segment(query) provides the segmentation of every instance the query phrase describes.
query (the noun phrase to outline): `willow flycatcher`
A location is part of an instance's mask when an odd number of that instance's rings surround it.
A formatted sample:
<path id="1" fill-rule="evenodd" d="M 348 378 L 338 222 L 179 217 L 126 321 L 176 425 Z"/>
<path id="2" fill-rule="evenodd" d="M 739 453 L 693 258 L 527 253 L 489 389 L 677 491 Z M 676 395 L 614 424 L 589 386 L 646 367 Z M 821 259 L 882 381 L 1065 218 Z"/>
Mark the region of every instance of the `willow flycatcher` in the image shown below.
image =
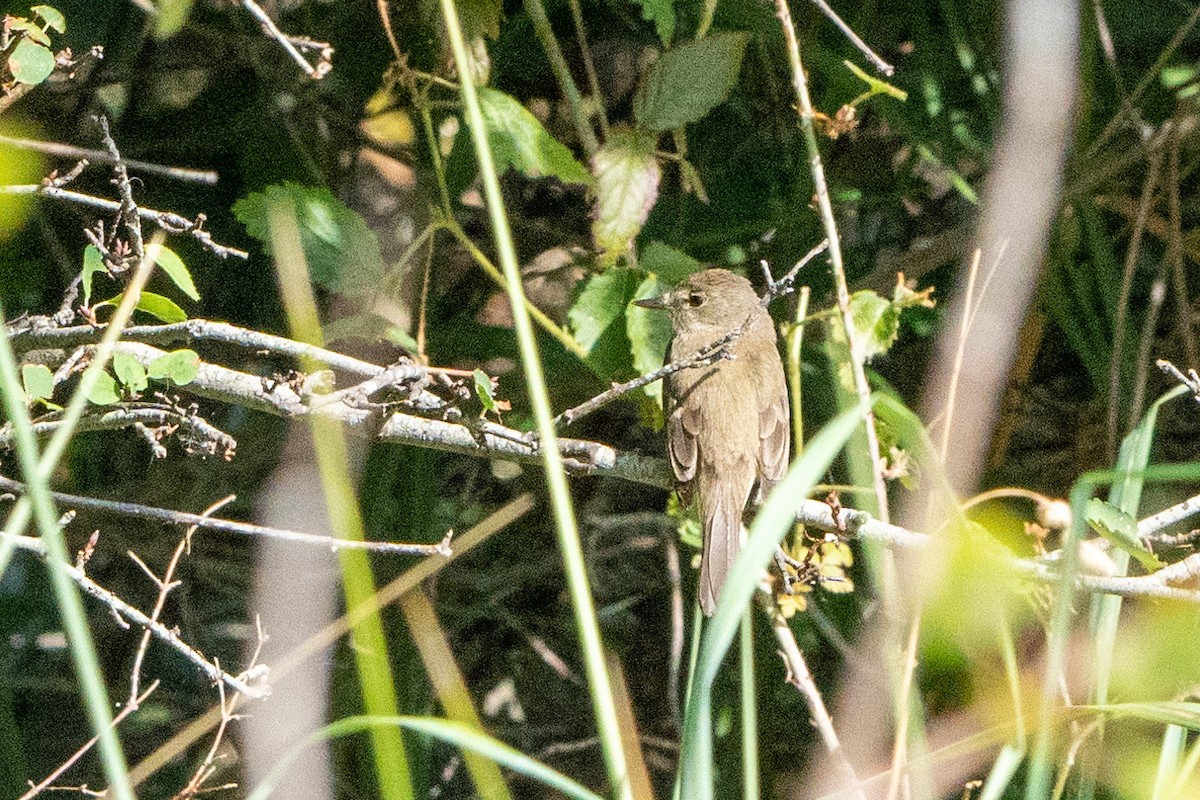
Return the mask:
<path id="1" fill-rule="evenodd" d="M 742 516 L 753 491 L 756 504 L 783 477 L 789 461 L 790 439 L 787 390 L 773 322 L 747 279 L 720 268 L 697 272 L 660 297 L 636 302 L 642 307 L 668 310 L 674 334 L 669 351 L 669 361 L 685 358 L 740 328 L 741 332 L 728 347 L 733 360 L 718 360 L 709 367 L 680 369 L 666 378 L 666 421 L 669 457 L 683 502 L 697 498 L 704 532 L 699 592 L 700 604 L 706 616 L 714 614 L 718 596 L 742 542 Z"/>

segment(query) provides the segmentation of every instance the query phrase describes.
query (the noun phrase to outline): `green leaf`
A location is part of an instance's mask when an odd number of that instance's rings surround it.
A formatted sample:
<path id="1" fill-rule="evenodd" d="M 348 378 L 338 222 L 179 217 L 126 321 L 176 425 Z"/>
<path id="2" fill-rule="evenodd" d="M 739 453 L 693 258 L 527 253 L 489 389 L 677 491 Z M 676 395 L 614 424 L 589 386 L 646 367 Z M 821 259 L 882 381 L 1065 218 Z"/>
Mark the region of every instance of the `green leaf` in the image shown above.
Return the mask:
<path id="1" fill-rule="evenodd" d="M 21 367 L 23 389 L 26 395 L 31 400 L 43 400 L 51 397 L 54 389 L 53 374 L 47 366 L 40 364 L 26 364 Z"/>
<path id="2" fill-rule="evenodd" d="M 30 11 L 41 18 L 45 22 L 47 26 L 61 33 L 65 32 L 66 22 L 64 15 L 55 8 L 47 5 L 37 5 L 31 7 Z"/>
<path id="3" fill-rule="evenodd" d="M 36 43 L 49 47 L 51 43 L 50 37 L 38 24 L 31 20 L 23 18 L 15 18 L 10 21 L 9 26 L 12 31 L 19 31 Z"/>
<path id="4" fill-rule="evenodd" d="M 143 291 L 135 308 L 151 315 L 166 323 L 184 322 L 188 319 L 186 312 L 169 298 L 151 292 Z M 123 295 L 117 296 L 97 304 L 96 308 L 119 305 Z"/>
<path id="5" fill-rule="evenodd" d="M 200 359 L 197 353 L 189 349 L 180 349 L 163 354 L 152 361 L 147 368 L 148 377 L 155 379 L 166 379 L 178 386 L 184 386 L 191 383 L 198 374 Z"/>
<path id="6" fill-rule="evenodd" d="M 234 203 L 233 212 L 251 235 L 270 248 L 270 235 L 267 212 L 270 202 L 289 203 L 294 210 L 301 233 L 301 242 L 313 282 L 344 295 L 361 295 L 378 289 L 385 271 L 377 237 L 359 214 L 346 206 L 326 189 L 306 187 L 292 182 L 284 182 L 252 194 Z"/>
<path id="7" fill-rule="evenodd" d="M 898 337 L 900 316 L 899 310 L 893 302 L 870 290 L 863 290 L 852 294 L 850 301 L 851 315 L 857 336 L 857 342 L 862 350 L 863 358 L 868 360 L 887 351 Z"/>
<path id="8" fill-rule="evenodd" d="M 586 283 L 567 315 L 574 336 L 584 351 L 590 353 L 603 334 L 622 314 L 628 301 L 624 270 L 610 270 L 604 273 L 592 276 Z"/>
<path id="9" fill-rule="evenodd" d="M 148 385 L 146 370 L 136 358 L 124 352 L 115 352 L 112 358 L 112 368 L 118 381 L 127 389 L 130 394 L 136 394 L 146 389 Z"/>
<path id="10" fill-rule="evenodd" d="M 1165 566 L 1145 545 L 1137 535 L 1137 524 L 1132 515 L 1113 505 L 1099 498 L 1092 498 L 1087 504 L 1086 517 L 1088 525 L 1098 534 L 1120 549 L 1128 553 L 1148 570 L 1155 570 Z"/>
<path id="11" fill-rule="evenodd" d="M 54 57 L 51 51 L 46 47 L 36 43 L 28 38 L 23 38 L 16 45 L 8 59 L 8 66 L 15 80 L 21 83 L 32 85 L 41 84 L 54 70 Z"/>
<path id="12" fill-rule="evenodd" d="M 749 35 L 741 32 L 726 32 L 689 42 L 663 53 L 643 78 L 634 99 L 633 111 L 635 119 L 643 126 L 654 131 L 664 131 L 683 127 L 702 118 L 715 107 L 726 100 L 736 83 Z"/>
<path id="13" fill-rule="evenodd" d="M 155 21 L 154 34 L 157 39 L 165 39 L 177 33 L 187 22 L 194 0 L 161 0 L 157 7 L 158 11 Z"/>
<path id="14" fill-rule="evenodd" d="M 198 301 L 200 296 L 195 286 L 189 271 L 183 261 L 174 251 L 166 247 L 162 247 L 155 262 L 168 276 L 182 292 L 194 301 Z"/>
<path id="15" fill-rule="evenodd" d="M 103 262 L 103 257 L 99 249 L 92 245 L 87 245 L 84 252 L 81 279 L 84 296 L 84 306 L 89 305 L 92 291 L 92 277 L 97 273 L 108 275 L 107 270 Z"/>
<path id="16" fill-rule="evenodd" d="M 188 319 L 186 312 L 170 299 L 154 293 L 143 291 L 137 304 L 136 309 L 152 315 L 166 323 L 184 322 Z"/>
<path id="17" fill-rule="evenodd" d="M 89 402 L 95 405 L 110 405 L 120 402 L 121 398 L 118 385 L 115 379 L 106 372 L 101 372 L 88 397 Z"/>
<path id="18" fill-rule="evenodd" d="M 657 275 L 661 282 L 667 286 L 673 286 L 693 273 L 701 270 L 703 265 L 696 259 L 679 250 L 655 240 L 648 243 L 641 251 L 639 265 L 645 271 Z M 640 293 L 636 299 L 644 299 Z"/>
<path id="19" fill-rule="evenodd" d="M 676 18 L 673 0 L 633 0 L 633 2 L 641 7 L 643 20 L 654 22 L 656 32 L 664 47 L 669 47 L 672 41 L 676 22 Z"/>
<path id="20" fill-rule="evenodd" d="M 475 391 L 477 396 L 484 408 L 485 412 L 496 413 L 499 411 L 493 392 L 492 381 L 485 371 L 481 369 L 476 369 L 473 374 Z"/>
<path id="21" fill-rule="evenodd" d="M 614 131 L 607 142 L 593 158 L 596 200 L 592 230 L 596 247 L 601 252 L 600 261 L 603 266 L 610 266 L 624 253 L 640 231 L 657 200 L 661 172 L 654 150 L 654 137 L 627 131 Z"/>
<path id="22" fill-rule="evenodd" d="M 660 310 L 642 308 L 630 304 L 626 309 L 626 332 L 631 344 L 633 367 L 640 374 L 644 375 L 663 366 L 666 352 L 672 333 L 668 314 Z M 635 291 L 633 299 L 637 300 L 655 297 L 663 293 L 665 286 L 658 276 L 652 274 L 644 279 Z M 645 394 L 654 401 L 660 412 L 656 420 L 661 426 L 662 380 L 644 387 Z M 660 246 L 671 251 L 666 245 Z"/>
<path id="23" fill-rule="evenodd" d="M 519 101 L 500 91 L 481 87 L 478 92 L 480 106 L 488 132 L 488 140 L 499 173 L 511 167 L 531 177 L 554 176 L 564 183 L 590 185 L 592 179 L 585 167 L 575 159 L 570 150 L 551 136 L 537 119 Z"/>

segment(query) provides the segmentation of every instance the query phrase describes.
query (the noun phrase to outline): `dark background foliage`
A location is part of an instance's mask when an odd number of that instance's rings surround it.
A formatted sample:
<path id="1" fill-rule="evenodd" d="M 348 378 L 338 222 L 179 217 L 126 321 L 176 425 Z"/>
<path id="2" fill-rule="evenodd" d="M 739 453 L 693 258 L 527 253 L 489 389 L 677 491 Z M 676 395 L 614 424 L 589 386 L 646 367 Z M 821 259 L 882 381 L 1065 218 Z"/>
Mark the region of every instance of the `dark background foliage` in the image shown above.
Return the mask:
<path id="1" fill-rule="evenodd" d="M 208 188 L 145 175 L 135 183 L 139 204 L 192 216 L 204 212 L 215 240 L 250 250 L 250 261 L 221 260 L 186 238 L 173 239 L 204 297 L 188 314 L 285 333 L 271 259 L 230 210 L 239 199 L 284 181 L 327 189 L 366 220 L 378 241 L 401 327 L 415 335 L 424 254 L 398 268 L 406 247 L 439 203 L 432 160 L 411 97 L 395 89 L 391 101 L 415 132 L 386 143 L 366 136 L 367 103 L 387 82 L 393 59 L 374 3 L 282 3 L 270 10 L 285 30 L 331 43 L 334 70 L 319 82 L 307 79 L 236 3 L 197 2 L 179 33 L 158 40 L 153 21 L 134 2 L 59 1 L 69 26 L 61 41 L 78 53 L 102 44 L 105 58 L 70 81 L 51 81 L 0 115 L 0 132 L 98 148 L 97 114 L 106 114 L 125 157 L 218 171 L 221 181 Z M 1150 231 L 1134 273 L 1120 399 L 1108 396 L 1116 294 L 1145 168 L 1147 140 L 1130 124 L 1099 140 L 1129 90 L 1155 63 L 1191 10 L 1186 3 L 1103 2 L 1117 59 L 1106 61 L 1091 6 L 1083 10 L 1080 96 L 1064 194 L 991 462 L 988 480 L 1063 495 L 1081 471 L 1110 464 L 1103 419 L 1111 402 L 1130 420 L 1129 389 L 1145 366 L 1132 362 L 1151 290 L 1170 248 L 1165 225 Z M 897 271 L 948 298 L 960 280 L 1003 106 L 1002 3 L 867 0 L 839 4 L 845 20 L 897 70 L 889 81 L 909 98 L 874 97 L 857 109 L 857 128 L 822 144 L 852 287 L 890 292 Z M 779 29 L 770 3 L 730 0 L 719 3 L 712 29 L 750 34 L 739 79 L 729 99 L 686 130 L 687 153 L 708 198 L 684 190 L 678 165 L 665 162 L 659 195 L 637 242 L 661 242 L 700 261 L 742 269 L 755 278 L 760 257 L 781 273 L 822 237 Z M 498 737 L 595 787 L 603 783 L 573 630 L 547 507 L 543 503 L 521 523 L 438 575 L 431 594 L 469 684 L 478 693 L 511 678 L 527 715 L 524 722 L 492 720 Z M 670 587 L 661 552 L 676 541 L 658 490 L 587 477 L 572 482 L 606 643 L 622 658 L 643 734 L 671 743 L 679 732 L 665 693 Z M 12 797 L 65 758 L 88 734 L 66 650 L 35 644 L 60 626 L 40 565 L 18 558 L 0 586 L 0 731 L 0 793 Z M 240 441 L 232 463 L 173 456 L 159 462 L 128 432 L 81 434 L 54 481 L 63 490 L 194 511 L 235 492 L 228 515 L 253 516 L 257 489 L 280 460 L 285 423 L 241 408 L 201 403 L 207 418 Z M 486 461 L 406 447 L 376 445 L 362 454 L 360 494 L 370 536 L 434 542 L 524 491 L 543 494 L 540 469 L 505 474 Z M 514 408 L 506 423 L 528 425 L 528 405 L 504 298 L 456 240 L 443 232 L 431 253 L 426 352 L 434 365 L 487 369 Z M 596 267 L 590 259 L 591 195 L 584 188 L 510 171 L 503 183 L 520 255 L 533 284 L 537 256 L 558 249 L 575 254 L 531 296 L 561 324 Z M 78 269 L 92 212 L 40 199 L 13 229 L 0 231 L 0 298 L 9 317 L 53 312 Z M 246 647 L 254 543 L 200 536 L 166 614 L 202 651 L 236 665 Z M 548 130 L 586 163 L 550 67 L 521 2 L 494 9 L 481 0 L 468 6 L 498 25 L 487 32 L 490 84 L 539 112 Z M 634 2 L 604 0 L 582 4 L 587 33 L 611 124 L 629 123 L 639 68 L 661 42 Z M 98 526 L 106 545 L 89 566 L 91 576 L 139 606 L 153 601 L 153 588 L 123 554 L 134 548 L 148 564 L 162 565 L 175 541 L 161 526 L 82 516 L 69 529 L 73 550 Z M 760 731 L 767 778 L 783 782 L 815 745 L 800 698 L 781 681 L 772 640 L 760 636 Z M 204 681 L 166 649 L 154 647 L 145 671 L 165 680 L 151 707 L 121 729 L 133 763 L 213 702 Z M 819 593 L 794 628 L 822 687 L 835 686 L 874 589 L 863 583 L 852 597 Z M 1181 132 L 1179 182 L 1186 279 L 1195 284 L 1195 97 L 1154 76 L 1137 102 L 1136 120 L 1149 131 L 1174 116 Z M 842 62 L 863 59 L 814 7 L 793 8 L 817 108 L 830 116 L 866 89 Z M 585 361 L 541 335 L 556 411 L 634 373 L 626 331 L 610 329 Z M 871 365 L 874 379 L 914 406 L 929 388 L 923 378 L 940 310 L 907 314 L 899 344 Z M 390 20 L 409 67 L 449 76 L 436 3 L 393 3 Z M 578 424 L 569 434 L 651 454 L 662 446 L 640 403 L 625 400 Z M 487 254 L 493 252 L 462 130 L 447 163 L 454 218 Z M 435 714 L 436 704 L 398 614 L 386 613 L 403 711 Z M 1193 294 L 1186 283 L 1172 292 L 1153 333 L 1155 357 L 1183 357 L 1191 335 Z M 805 346 L 805 411 L 811 431 L 834 412 L 828 357 L 818 330 Z M 919 677 L 933 715 L 970 701 L 969 669 L 933 658 Z M 109 686 L 124 686 L 137 637 L 118 635 L 100 608 L 91 608 Z M 456 797 L 471 792 L 465 775 L 444 777 L 452 752 L 418 743 L 420 782 Z M 361 740 L 338 747 L 339 797 L 366 796 L 372 780 Z M 1195 414 L 1164 410 L 1163 460 L 1195 458 Z M 345 644 L 335 653 L 333 717 L 357 711 L 352 660 Z M 147 783 L 144 796 L 170 796 L 186 779 L 205 744 Z M 546 6 L 577 80 L 584 76 L 567 4 Z M 1187 73 L 1200 57 L 1200 37 L 1193 30 L 1162 65 Z M 667 797 L 675 756 L 669 745 L 650 749 L 657 790 Z M 832 305 L 830 278 L 817 264 L 803 272 L 817 310 Z M 321 303 L 331 319 L 352 315 L 364 300 L 325 289 Z M 113 197 L 109 171 L 94 167 L 72 184 L 76 190 Z M 677 38 L 692 35 L 703 4 L 675 3 Z M 736 773 L 736 722 L 727 723 L 717 766 Z M 385 363 L 401 353 L 395 346 L 355 341 L 345 346 Z M 24 154 L 28 182 L 70 163 Z M 433 93 L 437 127 L 459 114 L 453 92 Z M 86 760 L 69 782 L 101 785 L 99 766 Z M 732 681 L 721 683 L 719 716 L 735 718 Z M 381 560 L 374 565 L 381 584 L 407 565 Z M 556 672 L 542 648 L 561 656 L 571 673 Z M 0 471 L 13 476 L 15 462 L 0 452 Z M 774 310 L 782 321 L 793 313 L 790 300 Z M 26 6 L 3 2 L 4 12 L 24 15 Z M 1166 384 L 1152 373 L 1150 397 Z"/>

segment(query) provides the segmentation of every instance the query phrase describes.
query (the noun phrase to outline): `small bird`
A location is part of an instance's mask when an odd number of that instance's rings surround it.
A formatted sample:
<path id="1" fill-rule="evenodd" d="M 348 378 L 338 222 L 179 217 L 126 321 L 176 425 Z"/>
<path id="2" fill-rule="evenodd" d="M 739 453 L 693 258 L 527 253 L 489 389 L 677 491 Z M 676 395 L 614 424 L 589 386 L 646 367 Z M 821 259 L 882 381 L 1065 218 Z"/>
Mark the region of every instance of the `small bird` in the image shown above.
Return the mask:
<path id="1" fill-rule="evenodd" d="M 712 344 L 744 325 L 742 332 L 730 346 L 733 360 L 719 360 L 711 366 L 679 370 L 667 377 L 666 416 L 669 458 L 685 504 L 697 496 L 704 531 L 699 593 L 701 607 L 706 615 L 712 616 L 721 589 L 741 545 L 743 513 L 754 489 L 756 503 L 783 477 L 789 461 L 790 433 L 787 390 L 774 325 L 748 280 L 723 269 L 709 269 L 695 273 L 661 297 L 635 301 L 638 306 L 668 310 L 674 334 L 668 360 L 682 359 Z"/>

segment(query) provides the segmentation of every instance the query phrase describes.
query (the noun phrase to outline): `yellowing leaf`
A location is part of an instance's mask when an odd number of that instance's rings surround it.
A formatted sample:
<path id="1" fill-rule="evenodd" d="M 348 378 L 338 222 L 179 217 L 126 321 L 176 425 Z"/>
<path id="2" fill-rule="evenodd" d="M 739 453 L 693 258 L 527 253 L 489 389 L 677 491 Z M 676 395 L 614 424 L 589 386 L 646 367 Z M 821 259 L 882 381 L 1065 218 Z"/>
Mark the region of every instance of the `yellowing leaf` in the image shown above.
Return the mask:
<path id="1" fill-rule="evenodd" d="M 624 253 L 639 233 L 657 200 L 661 172 L 654 150 L 654 137 L 630 131 L 614 131 L 604 146 L 592 159 L 596 198 L 592 231 L 602 265 L 611 265 Z"/>

